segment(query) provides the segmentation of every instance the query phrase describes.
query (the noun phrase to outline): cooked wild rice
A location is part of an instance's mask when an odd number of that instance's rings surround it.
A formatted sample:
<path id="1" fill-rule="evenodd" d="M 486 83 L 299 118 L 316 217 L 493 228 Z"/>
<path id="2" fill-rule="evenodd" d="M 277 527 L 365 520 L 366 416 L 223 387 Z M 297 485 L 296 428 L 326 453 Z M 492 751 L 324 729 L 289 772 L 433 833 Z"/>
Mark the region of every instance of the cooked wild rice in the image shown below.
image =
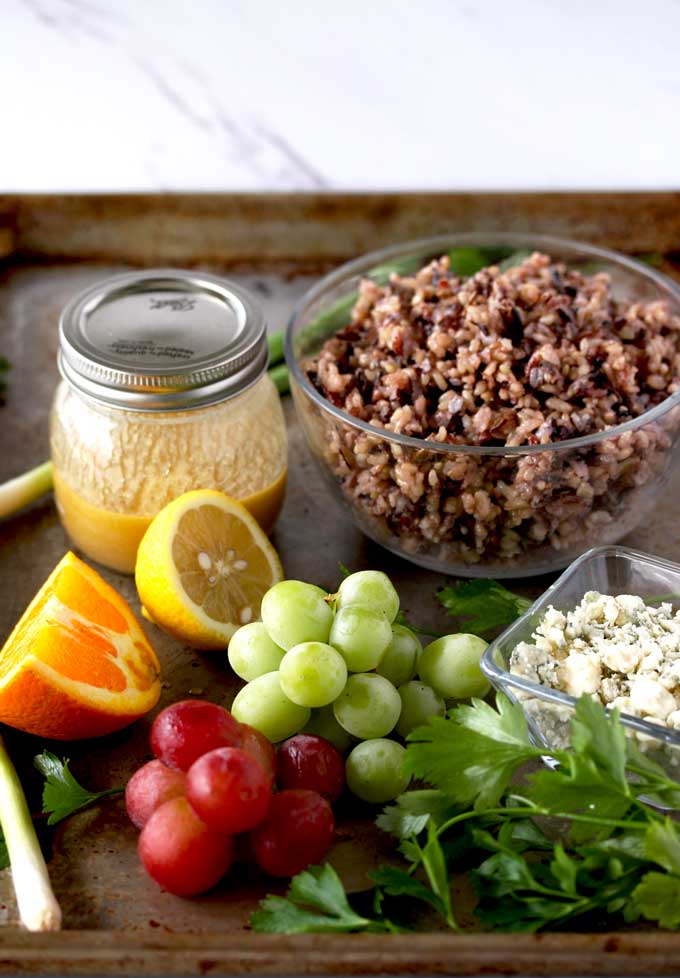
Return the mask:
<path id="1" fill-rule="evenodd" d="M 680 317 L 671 314 L 665 301 L 625 302 L 614 300 L 608 274 L 586 276 L 537 252 L 510 270 L 488 267 L 466 280 L 452 274 L 447 256 L 434 261 L 410 277 L 393 276 L 385 287 L 364 279 L 349 323 L 325 343 L 318 357 L 303 364 L 313 385 L 333 404 L 373 426 L 436 443 L 490 447 L 549 444 L 600 432 L 640 415 L 677 390 L 680 383 Z M 349 500 L 380 535 L 398 536 L 401 547 L 451 562 L 500 562 L 543 547 L 561 550 L 577 547 L 580 538 L 621 536 L 611 522 L 622 514 L 622 499 L 662 472 L 670 445 L 669 424 L 653 423 L 600 441 L 587 448 L 513 456 L 442 454 L 405 448 L 327 417 L 323 451 Z"/>

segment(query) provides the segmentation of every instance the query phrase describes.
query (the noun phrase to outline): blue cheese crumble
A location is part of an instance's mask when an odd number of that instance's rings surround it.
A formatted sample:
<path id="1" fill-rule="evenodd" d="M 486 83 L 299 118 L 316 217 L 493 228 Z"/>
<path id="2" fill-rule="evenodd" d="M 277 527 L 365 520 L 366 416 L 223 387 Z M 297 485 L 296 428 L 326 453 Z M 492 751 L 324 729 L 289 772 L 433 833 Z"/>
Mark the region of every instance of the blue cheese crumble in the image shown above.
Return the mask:
<path id="1" fill-rule="evenodd" d="M 593 591 L 586 593 L 578 606 L 565 614 L 551 605 L 533 634 L 531 643 L 522 642 L 512 652 L 509 671 L 532 681 L 567 693 L 577 697 L 584 693 L 591 695 L 604 705 L 676 730 L 680 730 L 680 612 L 674 613 L 670 602 L 651 607 L 636 595 L 609 596 Z"/>

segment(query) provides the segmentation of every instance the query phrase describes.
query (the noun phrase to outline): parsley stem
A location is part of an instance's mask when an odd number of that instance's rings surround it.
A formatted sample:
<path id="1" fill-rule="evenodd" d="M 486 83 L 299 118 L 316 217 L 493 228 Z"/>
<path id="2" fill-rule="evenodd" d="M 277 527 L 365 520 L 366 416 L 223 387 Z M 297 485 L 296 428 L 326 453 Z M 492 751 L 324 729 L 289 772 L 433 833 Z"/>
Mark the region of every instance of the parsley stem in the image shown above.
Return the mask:
<path id="1" fill-rule="evenodd" d="M 117 795 L 124 793 L 125 789 L 124 787 L 116 787 L 96 792 L 96 800 L 106 797 Z"/>
<path id="2" fill-rule="evenodd" d="M 644 792 L 657 790 L 661 787 L 670 789 L 676 792 L 678 791 L 678 783 L 663 776 L 661 772 L 657 774 L 655 780 L 650 781 L 650 772 L 643 767 L 638 766 L 633 762 L 626 761 L 626 769 L 631 772 L 639 775 L 645 779 L 644 786 L 637 783 L 634 786 L 636 790 L 640 789 Z"/>
<path id="3" fill-rule="evenodd" d="M 472 818 L 478 818 L 482 816 L 495 815 L 507 815 L 513 817 L 521 817 L 532 814 L 546 814 L 536 807 L 506 808 L 495 808 L 477 811 L 478 810 L 471 810 L 452 817 L 437 828 L 437 836 L 438 838 L 452 827 L 457 824 Z"/>
<path id="4" fill-rule="evenodd" d="M 438 838 L 455 825 L 470 819 L 492 815 L 503 815 L 511 818 L 533 816 L 537 815 L 589 824 L 594 824 L 614 828 L 646 830 L 648 826 L 644 822 L 637 823 L 630 820 L 617 820 L 582 814 L 557 812 L 539 806 L 531 805 L 526 807 L 508 808 L 495 808 L 477 811 L 471 810 L 454 816 L 438 827 L 436 833 Z"/>
<path id="5" fill-rule="evenodd" d="M 630 820 L 618 820 L 578 814 L 554 812 L 549 810 L 535 809 L 533 813 L 554 818 L 568 820 L 583 823 L 600 825 L 612 828 L 633 829 L 646 830 L 648 826 L 641 822 L 640 823 Z"/>

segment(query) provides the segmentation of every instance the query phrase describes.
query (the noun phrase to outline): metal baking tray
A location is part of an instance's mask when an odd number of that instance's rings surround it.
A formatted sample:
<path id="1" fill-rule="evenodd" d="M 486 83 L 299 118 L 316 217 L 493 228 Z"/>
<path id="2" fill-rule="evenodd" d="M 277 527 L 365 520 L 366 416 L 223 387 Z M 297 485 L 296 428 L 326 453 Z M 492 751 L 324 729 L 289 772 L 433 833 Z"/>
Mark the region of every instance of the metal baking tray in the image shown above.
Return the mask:
<path id="1" fill-rule="evenodd" d="M 651 254 L 670 275 L 680 272 L 680 194 L 238 195 L 0 196 L 0 350 L 13 363 L 5 405 L 0 410 L 0 481 L 12 477 L 47 457 L 47 416 L 56 381 L 57 319 L 63 304 L 84 285 L 127 267 L 156 265 L 198 266 L 232 276 L 250 287 L 262 300 L 271 330 L 283 327 L 297 298 L 323 272 L 339 262 L 385 244 L 440 232 L 500 228 L 560 234 L 639 254 Z M 258 935 L 247 931 L 247 921 L 259 898 L 276 887 L 251 872 L 233 874 L 219 890 L 190 902 L 163 893 L 145 877 L 136 857 L 136 834 L 119 799 L 76 815 L 57 827 L 49 869 L 65 917 L 62 933 L 33 935 L 19 929 L 8 870 L 0 875 L 0 974 L 81 975 L 335 975 L 412 974 L 663 975 L 680 971 L 680 935 L 640 930 L 617 934 L 554 933 L 535 935 L 421 933 L 417 935 L 295 936 Z M 332 587 L 340 578 L 339 561 L 351 568 L 382 567 L 395 579 L 408 614 L 418 623 L 441 629 L 448 623 L 434 596 L 445 578 L 400 561 L 362 536 L 329 498 L 297 427 L 289 398 L 290 480 L 285 507 L 273 538 L 288 574 Z M 69 545 L 49 499 L 0 527 L 0 636 L 2 640 Z M 93 789 L 121 785 L 148 756 L 148 719 L 102 741 L 52 745 L 8 730 L 6 737 L 34 810 L 39 808 L 39 780 L 30 759 L 46 746 L 71 759 L 75 775 Z M 152 635 L 165 671 L 161 705 L 198 693 L 228 705 L 236 690 L 223 653 L 198 654 L 154 630 Z M 373 828 L 370 810 L 346 806 L 331 859 L 351 890 L 368 887 L 367 873 L 390 852 L 390 842 Z M 639 528 L 626 543 L 676 560 L 680 552 L 680 486 L 670 486 L 653 524 Z M 140 611 L 132 579 L 104 571 L 104 576 Z M 548 582 L 540 578 L 515 588 L 535 597 Z"/>

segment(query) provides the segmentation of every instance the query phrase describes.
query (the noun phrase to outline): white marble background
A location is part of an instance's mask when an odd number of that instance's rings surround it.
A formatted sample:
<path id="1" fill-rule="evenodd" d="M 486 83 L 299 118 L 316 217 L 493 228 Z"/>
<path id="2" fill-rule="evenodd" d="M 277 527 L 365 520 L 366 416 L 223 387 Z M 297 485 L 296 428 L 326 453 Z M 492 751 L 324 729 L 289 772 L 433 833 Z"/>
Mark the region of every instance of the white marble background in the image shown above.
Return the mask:
<path id="1" fill-rule="evenodd" d="M 0 191 L 380 189 L 675 188 L 680 185 L 680 0 L 276 0 L 0 0 L 0 87 L 1 92 Z"/>

